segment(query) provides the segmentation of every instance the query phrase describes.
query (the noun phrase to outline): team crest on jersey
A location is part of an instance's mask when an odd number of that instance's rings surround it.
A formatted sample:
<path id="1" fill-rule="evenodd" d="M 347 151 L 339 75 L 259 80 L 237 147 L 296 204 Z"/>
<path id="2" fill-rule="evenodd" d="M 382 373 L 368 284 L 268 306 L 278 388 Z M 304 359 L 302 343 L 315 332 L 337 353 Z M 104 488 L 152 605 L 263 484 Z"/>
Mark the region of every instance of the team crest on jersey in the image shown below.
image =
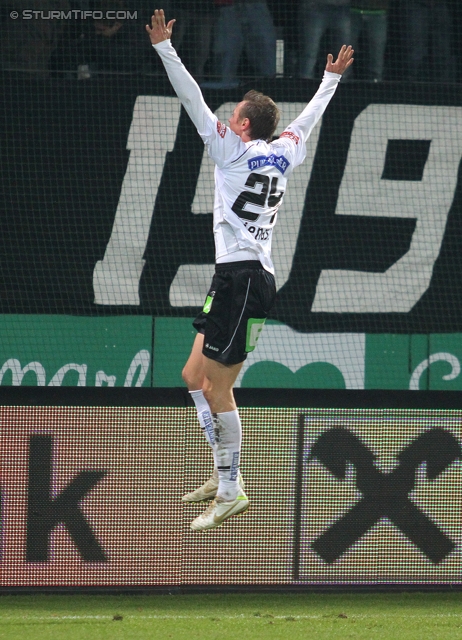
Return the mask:
<path id="1" fill-rule="evenodd" d="M 248 166 L 251 171 L 253 171 L 264 166 L 273 166 L 279 170 L 283 174 L 285 173 L 286 169 L 290 166 L 290 162 L 283 155 L 279 156 L 275 154 L 271 154 L 268 156 L 259 156 L 252 158 L 248 160 Z"/>
<path id="2" fill-rule="evenodd" d="M 297 145 L 299 142 L 300 138 L 292 132 L 290 131 L 284 131 L 281 135 L 280 137 L 287 137 L 294 141 Z"/>
<path id="3" fill-rule="evenodd" d="M 217 121 L 217 131 L 221 138 L 224 138 L 226 134 L 227 129 L 225 124 L 224 124 L 219 121 Z"/>

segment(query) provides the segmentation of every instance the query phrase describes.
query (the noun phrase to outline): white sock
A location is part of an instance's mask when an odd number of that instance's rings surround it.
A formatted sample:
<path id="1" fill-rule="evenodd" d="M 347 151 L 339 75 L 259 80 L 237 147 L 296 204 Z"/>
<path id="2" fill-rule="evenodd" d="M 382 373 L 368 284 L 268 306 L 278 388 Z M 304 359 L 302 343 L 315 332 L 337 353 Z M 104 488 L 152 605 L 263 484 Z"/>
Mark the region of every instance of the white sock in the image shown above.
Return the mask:
<path id="1" fill-rule="evenodd" d="M 228 412 L 213 414 L 213 419 L 215 428 L 216 450 L 216 460 L 219 478 L 219 484 L 217 495 L 229 501 L 235 499 L 239 490 L 239 468 L 242 431 L 240 418 L 237 410 Z"/>
<path id="2" fill-rule="evenodd" d="M 216 469 L 216 444 L 213 419 L 212 418 L 212 414 L 208 403 L 203 394 L 202 389 L 189 392 L 195 404 L 200 425 L 204 435 L 208 443 L 212 450 L 214 458 L 214 474 Z"/>

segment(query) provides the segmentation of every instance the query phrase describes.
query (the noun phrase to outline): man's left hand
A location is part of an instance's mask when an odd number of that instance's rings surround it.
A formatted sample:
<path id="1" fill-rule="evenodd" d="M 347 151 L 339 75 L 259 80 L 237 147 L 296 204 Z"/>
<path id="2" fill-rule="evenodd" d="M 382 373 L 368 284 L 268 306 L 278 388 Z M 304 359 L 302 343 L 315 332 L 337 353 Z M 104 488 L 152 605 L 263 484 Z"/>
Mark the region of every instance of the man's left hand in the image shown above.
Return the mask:
<path id="1" fill-rule="evenodd" d="M 354 51 L 351 46 L 343 45 L 338 55 L 337 59 L 334 63 L 332 54 L 328 54 L 327 58 L 326 71 L 339 74 L 343 74 L 346 70 L 353 63 L 354 59 L 353 57 Z"/>

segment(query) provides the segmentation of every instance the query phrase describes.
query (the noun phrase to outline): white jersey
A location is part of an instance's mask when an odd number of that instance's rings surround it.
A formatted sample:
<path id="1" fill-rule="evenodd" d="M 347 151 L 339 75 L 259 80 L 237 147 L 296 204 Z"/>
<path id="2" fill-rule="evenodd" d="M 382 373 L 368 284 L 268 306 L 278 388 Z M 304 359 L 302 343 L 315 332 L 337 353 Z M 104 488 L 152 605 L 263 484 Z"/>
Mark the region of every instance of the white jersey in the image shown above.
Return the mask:
<path id="1" fill-rule="evenodd" d="M 282 203 L 288 178 L 295 167 L 302 163 L 306 155 L 306 141 L 326 108 L 335 91 L 341 76 L 333 73 L 325 72 L 323 80 L 316 94 L 304 110 L 285 130 L 278 139 L 271 143 L 261 140 L 245 142 L 214 115 L 205 102 L 199 87 L 183 65 L 170 41 L 166 40 L 154 46 L 161 58 L 171 83 L 183 105 L 191 118 L 206 146 L 208 153 L 215 163 L 215 197 L 213 217 L 213 226 L 217 263 L 245 260 L 259 260 L 266 270 L 274 274 L 271 252 L 272 234 L 279 208 Z"/>

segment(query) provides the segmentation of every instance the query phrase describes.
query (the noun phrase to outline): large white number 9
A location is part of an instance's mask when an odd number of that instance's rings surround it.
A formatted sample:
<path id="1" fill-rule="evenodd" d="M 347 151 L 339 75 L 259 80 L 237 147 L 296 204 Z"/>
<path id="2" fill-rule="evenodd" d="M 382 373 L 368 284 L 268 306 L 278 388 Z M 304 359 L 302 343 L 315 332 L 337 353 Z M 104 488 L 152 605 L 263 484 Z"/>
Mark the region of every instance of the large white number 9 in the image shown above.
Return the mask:
<path id="1" fill-rule="evenodd" d="M 355 122 L 346 166 L 339 194 L 336 215 L 345 215 L 413 218 L 417 220 L 409 251 L 384 273 L 371 273 L 342 270 L 324 270 L 321 274 L 312 308 L 313 312 L 367 313 L 409 312 L 429 287 L 434 264 L 439 254 L 449 210 L 453 201 L 462 149 L 462 107 L 371 104 L 359 115 Z M 400 140 L 431 140 L 430 150 L 421 181 L 394 181 L 381 179 L 389 139 Z"/>

